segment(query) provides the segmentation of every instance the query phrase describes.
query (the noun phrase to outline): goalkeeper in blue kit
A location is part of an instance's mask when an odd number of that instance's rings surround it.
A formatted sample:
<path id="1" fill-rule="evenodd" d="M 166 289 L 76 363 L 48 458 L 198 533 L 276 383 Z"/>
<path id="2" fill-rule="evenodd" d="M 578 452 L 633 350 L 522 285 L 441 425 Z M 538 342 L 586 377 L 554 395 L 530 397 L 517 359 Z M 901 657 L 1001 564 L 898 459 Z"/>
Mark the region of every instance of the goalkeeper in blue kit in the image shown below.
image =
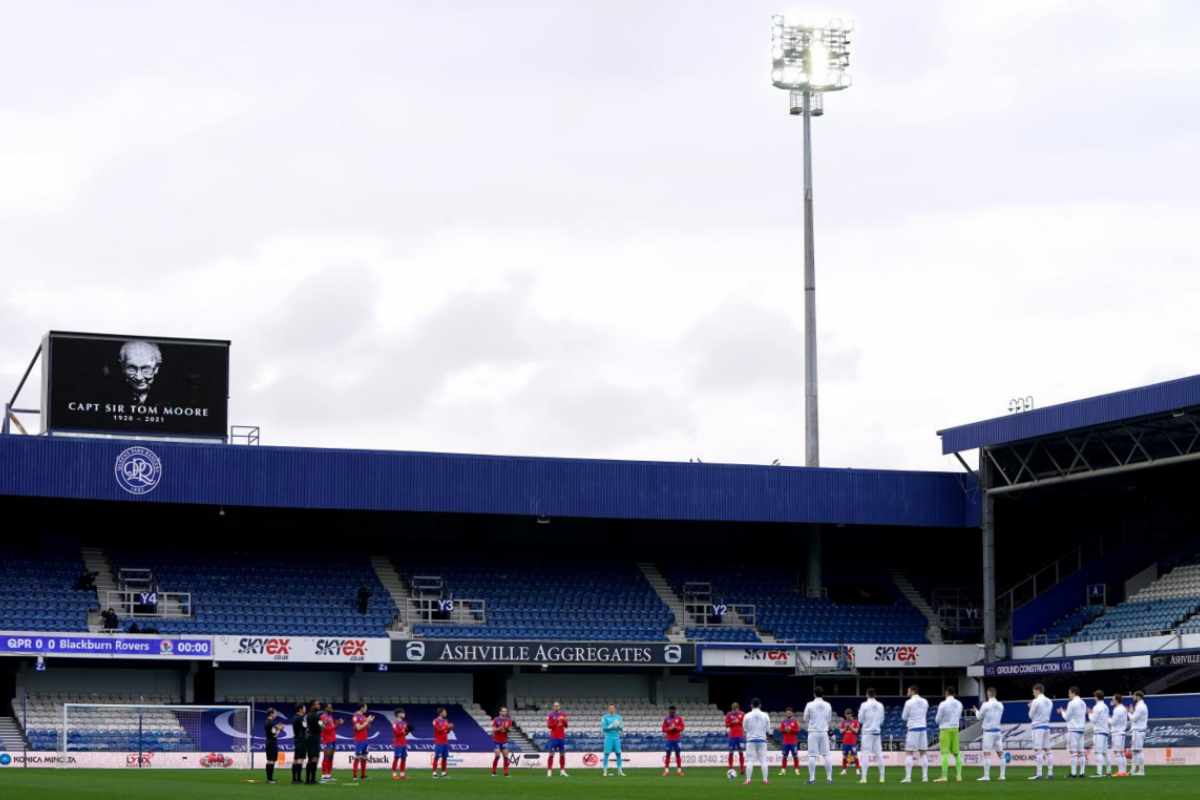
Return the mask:
<path id="1" fill-rule="evenodd" d="M 624 776 L 621 743 L 621 737 L 623 733 L 623 720 L 617 709 L 615 704 L 609 704 L 607 713 L 601 718 L 601 727 L 604 738 L 603 763 L 603 776 L 608 777 L 610 755 L 615 753 L 617 772 L 618 776 Z"/>

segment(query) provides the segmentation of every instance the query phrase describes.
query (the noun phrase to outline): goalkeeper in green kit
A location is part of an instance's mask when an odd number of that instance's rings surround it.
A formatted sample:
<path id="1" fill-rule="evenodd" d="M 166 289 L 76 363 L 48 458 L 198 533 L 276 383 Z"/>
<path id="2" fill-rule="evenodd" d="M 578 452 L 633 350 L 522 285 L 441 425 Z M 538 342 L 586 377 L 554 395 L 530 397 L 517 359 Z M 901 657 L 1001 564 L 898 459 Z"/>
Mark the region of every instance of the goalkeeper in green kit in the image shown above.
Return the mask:
<path id="1" fill-rule="evenodd" d="M 941 776 L 933 782 L 948 782 L 948 762 L 950 757 L 954 757 L 956 770 L 956 781 L 961 783 L 963 765 L 959 742 L 959 730 L 964 706 L 955 696 L 954 688 L 947 687 L 944 691 L 945 699 L 938 705 L 936 713 L 936 722 L 939 732 L 939 742 L 941 758 Z"/>
<path id="2" fill-rule="evenodd" d="M 609 704 L 607 713 L 601 718 L 601 727 L 604 738 L 603 763 L 603 776 L 608 777 L 610 754 L 615 754 L 616 758 L 617 774 L 624 777 L 621 743 L 621 737 L 623 733 L 623 720 L 617 709 L 615 704 Z"/>

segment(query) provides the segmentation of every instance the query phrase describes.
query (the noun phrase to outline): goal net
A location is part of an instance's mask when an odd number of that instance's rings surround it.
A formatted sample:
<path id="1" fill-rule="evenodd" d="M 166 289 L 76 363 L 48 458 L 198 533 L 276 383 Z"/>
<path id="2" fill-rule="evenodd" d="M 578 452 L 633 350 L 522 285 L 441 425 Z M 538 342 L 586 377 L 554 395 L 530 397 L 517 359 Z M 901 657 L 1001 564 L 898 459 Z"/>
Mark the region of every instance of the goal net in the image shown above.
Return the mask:
<path id="1" fill-rule="evenodd" d="M 254 751 L 251 727 L 253 715 L 248 705 L 193 705 L 65 703 L 63 707 L 59 742 L 60 766 L 121 766 L 133 768 L 252 768 Z"/>

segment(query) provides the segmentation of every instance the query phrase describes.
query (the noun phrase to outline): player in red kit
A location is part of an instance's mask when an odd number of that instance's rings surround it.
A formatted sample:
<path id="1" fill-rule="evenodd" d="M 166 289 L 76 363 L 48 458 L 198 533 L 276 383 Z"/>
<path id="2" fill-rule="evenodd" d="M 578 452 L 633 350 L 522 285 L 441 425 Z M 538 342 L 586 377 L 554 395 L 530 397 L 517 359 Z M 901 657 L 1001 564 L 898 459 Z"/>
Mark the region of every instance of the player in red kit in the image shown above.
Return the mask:
<path id="1" fill-rule="evenodd" d="M 449 747 L 449 735 L 455 726 L 448 720 L 448 710 L 443 707 L 438 709 L 436 718 L 433 723 L 434 752 L 433 763 L 433 777 L 447 778 Z M 439 777 L 438 770 L 439 760 L 441 764 L 441 772 Z"/>
<path id="2" fill-rule="evenodd" d="M 326 783 L 334 780 L 332 773 L 336 751 L 336 733 L 337 723 L 332 705 L 326 704 L 324 711 L 319 715 L 321 749 L 323 757 L 321 767 L 321 782 Z"/>
<path id="3" fill-rule="evenodd" d="M 355 750 L 352 765 L 353 780 L 365 780 L 367 776 L 368 754 L 369 745 L 370 727 L 376 717 L 367 714 L 367 704 L 363 703 L 359 705 L 352 719 L 352 727 Z"/>
<path id="4" fill-rule="evenodd" d="M 858 741 L 861 725 L 855 717 L 855 712 L 848 707 L 844 713 L 844 719 L 838 724 L 841 735 L 842 754 L 843 754 L 841 774 L 845 775 L 849 768 L 858 769 Z"/>
<path id="5" fill-rule="evenodd" d="M 501 707 L 497 716 L 492 720 L 492 736 L 494 744 L 494 756 L 491 774 L 494 778 L 497 773 L 497 765 L 503 760 L 503 773 L 504 777 L 509 777 L 509 759 L 508 738 L 513 722 L 506 707 Z"/>
<path id="6" fill-rule="evenodd" d="M 394 719 L 392 724 L 393 742 L 393 755 L 392 774 L 393 780 L 406 780 L 406 766 L 408 750 L 407 745 L 407 736 L 414 732 L 408 722 L 403 708 L 397 708 L 394 713 Z"/>
<path id="7" fill-rule="evenodd" d="M 549 753 L 549 760 L 547 766 L 547 777 L 551 777 L 553 773 L 553 756 L 556 751 L 559 755 L 560 775 L 564 777 L 569 776 L 565 769 L 565 756 L 566 734 L 568 723 L 567 715 L 561 711 L 560 703 L 555 702 L 552 707 L 552 711 L 547 717 L 547 727 L 550 733 L 550 737 L 548 749 Z"/>
<path id="8" fill-rule="evenodd" d="M 681 738 L 686 726 L 684 718 L 677 714 L 677 709 L 673 705 L 668 708 L 668 715 L 663 719 L 662 728 L 666 741 L 663 777 L 669 775 L 669 769 L 671 754 L 675 754 L 677 769 L 677 775 L 682 776 L 684 772 L 682 767 L 681 744 Z"/>
<path id="9" fill-rule="evenodd" d="M 733 702 L 729 712 L 725 715 L 724 724 L 727 729 L 728 743 L 728 767 L 732 770 L 734 761 L 734 753 L 737 752 L 740 774 L 745 775 L 745 737 L 743 725 L 744 715 L 738 703 Z"/>
<path id="10" fill-rule="evenodd" d="M 779 729 L 782 741 L 782 758 L 780 776 L 786 775 L 789 753 L 793 759 L 795 775 L 801 775 L 798 751 L 798 739 L 801 729 L 801 722 L 794 717 L 794 709 L 790 706 L 785 709 L 785 718 L 780 724 Z"/>

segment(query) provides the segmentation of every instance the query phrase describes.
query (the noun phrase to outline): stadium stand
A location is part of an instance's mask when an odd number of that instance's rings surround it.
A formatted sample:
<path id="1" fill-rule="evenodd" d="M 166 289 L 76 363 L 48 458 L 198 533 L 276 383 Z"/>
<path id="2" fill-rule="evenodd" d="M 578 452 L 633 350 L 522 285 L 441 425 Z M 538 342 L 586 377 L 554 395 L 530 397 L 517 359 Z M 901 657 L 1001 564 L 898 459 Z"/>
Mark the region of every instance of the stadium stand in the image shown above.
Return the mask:
<path id="1" fill-rule="evenodd" d="M 1081 628 L 1073 638 L 1079 640 L 1117 638 L 1150 635 L 1176 630 L 1200 610 L 1200 564 L 1193 563 L 1176 567 L 1134 594 L 1122 603 L 1108 610 Z"/>
<path id="2" fill-rule="evenodd" d="M 663 736 L 660 728 L 668 706 L 675 704 L 688 725 L 682 739 L 685 750 L 725 749 L 726 737 L 722 713 L 715 705 L 699 703 L 693 699 L 667 699 L 659 706 L 641 698 L 620 698 L 580 697 L 564 702 L 563 710 L 572 722 L 567 734 L 569 747 L 586 750 L 602 750 L 603 744 L 598 721 L 606 712 L 608 703 L 615 702 L 624 719 L 625 729 L 623 749 L 627 751 L 658 751 L 662 749 Z M 516 707 L 512 713 L 515 722 L 533 741 L 539 750 L 545 750 L 549 737 L 544 721 L 555 698 L 539 697 L 514 698 Z"/>
<path id="3" fill-rule="evenodd" d="M 1064 615 L 1029 639 L 1027 643 L 1032 644 L 1057 642 L 1070 638 L 1104 611 L 1104 607 L 1097 605 L 1084 605 Z"/>
<path id="4" fill-rule="evenodd" d="M 139 553 L 114 551 L 109 553 L 115 568 L 150 568 L 161 591 L 192 593 L 193 618 L 154 618 L 151 623 L 160 633 L 200 633 L 218 635 L 263 634 L 306 636 L 384 636 L 396 615 L 396 607 L 374 573 L 366 556 L 356 557 L 325 554 L 318 559 L 306 556 L 162 551 Z M 370 591 L 365 615 L 356 608 L 358 589 L 364 586 Z"/>
<path id="5" fill-rule="evenodd" d="M 651 703 L 642 698 L 594 698 L 580 697 L 564 701 L 563 709 L 570 719 L 572 727 L 568 729 L 569 747 L 586 750 L 600 750 L 603 745 L 598 723 L 609 702 L 616 702 L 625 722 L 624 749 L 628 751 L 659 751 L 662 747 L 661 724 L 669 705 L 675 705 L 688 724 L 683 739 L 685 749 L 724 751 L 727 746 L 724 712 L 714 705 L 697 702 L 693 699 L 664 700 L 662 704 Z M 554 699 L 545 697 L 516 698 L 517 709 L 513 711 L 513 718 L 540 750 L 545 750 L 549 737 L 544 723 Z M 885 742 L 891 747 L 904 742 L 906 727 L 900 717 L 904 698 L 881 698 L 887 712 L 882 730 Z M 838 697 L 829 699 L 839 716 L 844 708 L 858 708 L 863 698 Z M 930 742 L 937 743 L 936 702 L 932 702 L 928 718 Z M 781 709 L 769 712 L 775 729 L 785 715 Z M 795 708 L 797 717 L 802 715 L 803 705 L 800 701 Z M 773 738 L 778 745 L 779 738 L 777 730 Z"/>
<path id="6" fill-rule="evenodd" d="M 233 749 L 245 739 L 231 739 L 227 731 L 221 731 L 210 716 L 195 717 L 184 725 L 176 711 L 167 709 L 79 708 L 73 710 L 68 745 L 70 750 L 80 752 L 191 752 L 204 748 L 205 742 L 224 741 Z M 492 718 L 469 698 L 390 696 L 363 699 L 372 705 L 372 711 L 385 714 L 397 706 L 405 706 L 418 729 L 428 726 L 438 706 L 446 706 L 455 725 L 456 743 L 476 751 L 491 750 L 488 734 Z M 51 751 L 60 749 L 64 703 L 145 704 L 168 704 L 178 700 L 166 695 L 84 694 L 29 695 L 25 733 L 32 748 Z M 226 703 L 257 703 L 256 724 L 252 733 L 256 738 L 257 749 L 263 749 L 258 730 L 265 707 L 271 704 L 290 711 L 299 698 L 257 698 L 228 696 Z M 348 719 L 355 706 L 335 703 L 335 710 L 343 720 Z M 386 735 L 381 735 L 375 744 L 376 750 L 389 747 Z M 511 748 L 515 753 L 522 749 L 520 739 L 515 739 Z M 341 747 L 350 748 L 348 734 Z M 382 719 L 377 724 L 381 730 L 387 723 Z M 285 749 L 291 746 L 290 738 L 284 740 Z"/>
<path id="7" fill-rule="evenodd" d="M 96 593 L 94 589 L 75 589 L 85 565 L 78 556 L 44 555 L 23 552 L 14 545 L 7 545 L 15 548 L 8 551 L 0 562 L 0 628 L 7 630 L 51 631 L 58 632 L 87 630 L 88 610 L 96 606 Z"/>
<path id="8" fill-rule="evenodd" d="M 449 708 L 458 707 L 477 724 L 482 731 L 490 731 L 493 718 L 476 702 L 469 696 L 447 694 L 429 695 L 378 694 L 367 694 L 360 697 L 361 702 L 367 703 L 373 708 L 392 710 L 398 707 L 418 709 L 428 707 L 445 706 Z M 222 702 L 233 704 L 254 704 L 259 707 L 272 706 L 279 708 L 290 709 L 300 702 L 309 702 L 303 698 L 280 696 L 255 697 L 250 695 L 227 694 L 222 697 Z M 520 741 L 515 741 L 510 749 L 515 753 L 521 750 Z"/>
<path id="9" fill-rule="evenodd" d="M 727 626 L 725 627 L 690 627 L 685 630 L 686 639 L 696 641 L 727 642 L 739 642 L 756 643 L 762 641 L 753 629 L 748 627 Z"/>
<path id="10" fill-rule="evenodd" d="M 527 565 L 491 563 L 475 565 L 403 562 L 401 572 L 406 579 L 412 575 L 440 575 L 445 581 L 447 591 L 454 597 L 485 600 L 486 622 L 476 625 L 417 624 L 412 627 L 417 636 L 459 638 L 662 641 L 674 617 L 632 562 L 590 563 L 585 566 L 568 563 Z"/>
<path id="11" fill-rule="evenodd" d="M 141 749 L 164 752 L 192 751 L 196 749 L 189 733 L 171 711 L 163 709 L 137 711 L 130 709 L 76 709 L 68 743 L 69 749 L 79 751 L 137 751 Z M 63 704 L 68 702 L 117 704 L 140 703 L 169 704 L 177 699 L 164 695 L 139 696 L 119 694 L 94 694 L 84 695 L 53 694 L 29 696 L 25 735 L 34 750 L 59 750 L 63 718 Z"/>
<path id="12" fill-rule="evenodd" d="M 757 566 L 752 569 L 703 569 L 682 565 L 665 569 L 668 579 L 678 592 L 688 582 L 706 582 L 711 584 L 714 598 L 729 603 L 753 604 L 756 608 L 757 628 L 776 637 L 778 641 L 840 644 L 885 641 L 899 643 L 927 643 L 927 619 L 909 603 L 899 600 L 891 604 L 868 603 L 860 604 L 836 603 L 826 598 L 807 598 L 799 592 L 795 573 L 786 569 Z"/>

